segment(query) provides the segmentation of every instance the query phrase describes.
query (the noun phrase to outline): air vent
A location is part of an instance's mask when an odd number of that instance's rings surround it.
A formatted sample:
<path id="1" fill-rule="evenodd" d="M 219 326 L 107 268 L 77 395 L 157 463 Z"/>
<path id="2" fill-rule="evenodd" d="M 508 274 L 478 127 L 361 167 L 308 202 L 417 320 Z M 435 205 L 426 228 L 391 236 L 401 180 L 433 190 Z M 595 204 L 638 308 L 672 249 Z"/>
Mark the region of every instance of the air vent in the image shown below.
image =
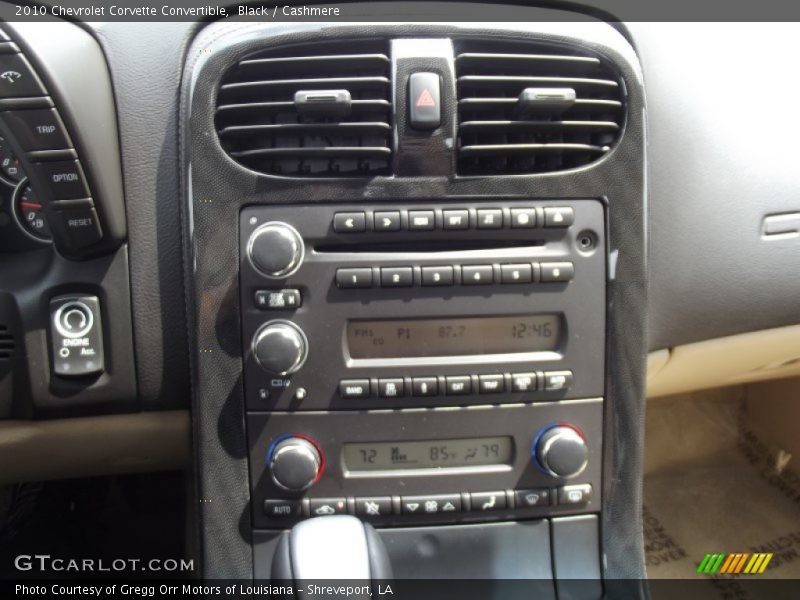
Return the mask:
<path id="1" fill-rule="evenodd" d="M 0 325 L 0 361 L 10 360 L 14 352 L 15 345 L 13 336 L 7 327 L 3 325 Z"/>
<path id="2" fill-rule="evenodd" d="M 473 175 L 523 174 L 552 172 L 586 165 L 600 158 L 610 150 L 619 138 L 624 118 L 623 85 L 616 71 L 600 58 L 580 49 L 536 44 L 517 44 L 489 41 L 480 43 L 459 43 L 456 61 L 459 113 L 458 146 L 458 169 L 460 174 Z"/>
<path id="3" fill-rule="evenodd" d="M 390 171 L 392 154 L 391 65 L 386 42 L 351 41 L 345 43 L 339 42 L 292 47 L 248 56 L 228 72 L 221 83 L 216 113 L 216 127 L 223 147 L 231 157 L 246 167 L 265 174 L 295 177 L 353 177 L 386 174 Z"/>

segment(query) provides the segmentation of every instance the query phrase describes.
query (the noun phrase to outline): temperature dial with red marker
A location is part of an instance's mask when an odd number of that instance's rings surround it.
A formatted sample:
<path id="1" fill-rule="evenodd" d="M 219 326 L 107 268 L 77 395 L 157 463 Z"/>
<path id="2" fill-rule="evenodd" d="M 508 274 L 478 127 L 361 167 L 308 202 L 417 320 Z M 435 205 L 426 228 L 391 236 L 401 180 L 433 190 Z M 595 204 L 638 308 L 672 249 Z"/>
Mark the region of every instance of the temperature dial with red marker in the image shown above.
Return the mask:
<path id="1" fill-rule="evenodd" d="M 51 233 L 42 205 L 37 196 L 25 179 L 19 185 L 14 195 L 14 212 L 21 228 L 30 236 L 39 241 L 51 241 Z"/>
<path id="2" fill-rule="evenodd" d="M 543 471 L 553 477 L 567 479 L 577 476 L 584 471 L 588 462 L 588 449 L 583 431 L 578 427 L 570 423 L 560 422 L 543 428 L 537 435 L 532 446 L 532 457 Z"/>

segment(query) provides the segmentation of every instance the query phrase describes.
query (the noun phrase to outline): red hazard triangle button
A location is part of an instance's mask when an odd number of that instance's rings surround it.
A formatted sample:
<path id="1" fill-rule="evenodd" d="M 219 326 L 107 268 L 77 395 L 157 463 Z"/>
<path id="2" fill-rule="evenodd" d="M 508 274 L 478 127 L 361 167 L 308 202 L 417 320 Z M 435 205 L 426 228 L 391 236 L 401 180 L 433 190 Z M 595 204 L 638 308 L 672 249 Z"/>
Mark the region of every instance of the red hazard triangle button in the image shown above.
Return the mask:
<path id="1" fill-rule="evenodd" d="M 421 72 L 411 74 L 409 78 L 409 124 L 413 129 L 430 130 L 438 128 L 441 122 L 440 93 L 440 77 L 438 73 Z"/>
<path id="2" fill-rule="evenodd" d="M 436 103 L 433 98 L 429 90 L 426 87 L 419 96 L 416 102 L 416 107 L 435 107 Z"/>

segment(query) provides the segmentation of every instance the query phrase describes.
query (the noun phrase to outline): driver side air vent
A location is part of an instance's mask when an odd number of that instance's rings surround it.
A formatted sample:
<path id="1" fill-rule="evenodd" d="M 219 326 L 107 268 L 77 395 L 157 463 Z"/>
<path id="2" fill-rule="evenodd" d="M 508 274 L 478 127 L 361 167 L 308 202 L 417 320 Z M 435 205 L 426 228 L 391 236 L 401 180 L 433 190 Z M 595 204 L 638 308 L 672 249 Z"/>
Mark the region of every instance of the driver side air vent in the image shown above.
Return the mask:
<path id="1" fill-rule="evenodd" d="M 391 67 L 387 42 L 351 41 L 295 46 L 247 56 L 227 72 L 220 85 L 217 101 L 216 128 L 223 148 L 237 162 L 259 173 L 293 177 L 353 177 L 389 174 L 392 155 Z"/>
<path id="2" fill-rule="evenodd" d="M 624 123 L 624 88 L 619 75 L 607 62 L 583 49 L 573 47 L 485 41 L 462 43 L 457 46 L 456 68 L 458 92 L 458 173 L 466 175 L 491 175 L 545 173 L 578 167 L 594 162 L 608 152 L 618 140 Z"/>

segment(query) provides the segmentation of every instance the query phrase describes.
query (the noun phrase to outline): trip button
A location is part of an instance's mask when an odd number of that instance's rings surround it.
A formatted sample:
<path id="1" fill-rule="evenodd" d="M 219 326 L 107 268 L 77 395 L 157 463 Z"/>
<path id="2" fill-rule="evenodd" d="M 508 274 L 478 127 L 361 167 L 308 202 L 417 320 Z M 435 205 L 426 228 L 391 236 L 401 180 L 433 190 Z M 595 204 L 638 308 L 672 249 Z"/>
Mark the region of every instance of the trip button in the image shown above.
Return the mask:
<path id="1" fill-rule="evenodd" d="M 504 379 L 503 375 L 497 374 L 493 374 L 489 375 L 479 375 L 479 390 L 481 394 L 492 393 L 498 393 L 503 391 L 504 387 Z"/>
<path id="2" fill-rule="evenodd" d="M 339 393 L 341 397 L 346 399 L 361 398 L 365 398 L 369 396 L 370 392 L 370 383 L 368 379 L 356 379 L 352 380 L 341 380 L 339 384 Z"/>
<path id="3" fill-rule="evenodd" d="M 263 503 L 263 512 L 265 516 L 271 519 L 287 519 L 296 518 L 301 516 L 301 508 L 302 504 L 299 500 L 265 499 Z"/>
<path id="4" fill-rule="evenodd" d="M 418 231 L 433 230 L 435 225 L 434 210 L 415 210 L 413 211 L 409 211 L 408 216 L 408 229 L 412 231 Z"/>
<path id="5" fill-rule="evenodd" d="M 345 514 L 347 507 L 346 498 L 321 498 L 317 499 L 310 499 L 309 504 L 309 512 L 310 516 L 325 516 L 337 514 Z"/>
<path id="6" fill-rule="evenodd" d="M 392 267 L 388 268 L 381 268 L 381 287 L 409 287 L 413 285 L 413 271 L 412 267 Z"/>
<path id="7" fill-rule="evenodd" d="M 43 193 L 52 193 L 52 200 L 80 199 L 88 197 L 89 193 L 82 168 L 78 161 L 57 161 L 53 162 L 35 163 L 30 166 L 39 179 L 47 184 Z"/>
<path id="8" fill-rule="evenodd" d="M 369 518 L 376 517 L 388 516 L 392 514 L 392 504 L 391 497 L 388 496 L 384 497 L 355 498 L 355 513 L 360 516 Z"/>
<path id="9" fill-rule="evenodd" d="M 446 395 L 463 395 L 471 393 L 471 376 L 448 376 L 446 379 Z"/>
<path id="10" fill-rule="evenodd" d="M 544 226 L 550 228 L 565 228 L 571 226 L 574 221 L 574 212 L 572 207 L 546 207 L 544 210 Z"/>
<path id="11" fill-rule="evenodd" d="M 558 505 L 580 505 L 588 503 L 591 497 L 592 487 L 590 484 L 579 484 L 577 485 L 572 485 L 564 486 L 558 489 Z"/>
<path id="12" fill-rule="evenodd" d="M 462 285 L 487 285 L 493 283 L 493 269 L 491 265 L 474 265 L 470 266 L 462 266 Z"/>
<path id="13" fill-rule="evenodd" d="M 95 209 L 91 205 L 81 208 L 73 208 L 53 213 L 56 222 L 51 224 L 63 233 L 63 240 L 67 247 L 74 249 L 81 249 L 92 245 L 102 240 L 102 232 Z"/>
<path id="14" fill-rule="evenodd" d="M 551 503 L 551 495 L 550 490 L 546 488 L 536 489 L 515 490 L 516 508 L 526 508 L 544 506 L 549 506 Z"/>
<path id="15" fill-rule="evenodd" d="M 453 266 L 436 266 L 432 267 L 422 267 L 422 286 L 451 286 L 454 282 L 454 270 Z"/>
<path id="16" fill-rule="evenodd" d="M 445 494 L 447 495 L 423 496 L 403 496 L 401 499 L 401 509 L 403 514 L 408 515 L 427 515 L 456 513 L 461 512 L 462 508 L 461 496 L 458 494 Z"/>
<path id="17" fill-rule="evenodd" d="M 5 98 L 18 97 L 45 96 L 46 92 L 41 82 L 36 75 L 25 57 L 21 54 L 2 54 L 0 58 L 0 96 Z"/>
<path id="18" fill-rule="evenodd" d="M 531 264 L 509 264 L 505 265 L 501 265 L 501 281 L 503 284 L 530 283 L 532 280 L 532 268 Z"/>
<path id="19" fill-rule="evenodd" d="M 574 265 L 570 262 L 555 262 L 551 263 L 541 263 L 541 282 L 567 282 L 573 279 L 574 275 Z"/>
<path id="20" fill-rule="evenodd" d="M 71 145 L 60 117 L 55 109 L 38 109 L 36 110 L 26 110 L 8 111 L 3 114 L 3 118 L 14 136 L 24 151 L 68 149 Z"/>
<path id="21" fill-rule="evenodd" d="M 368 288 L 372 287 L 372 268 L 341 268 L 336 270 L 336 283 L 337 287 L 345 289 L 362 288 Z"/>
<path id="22" fill-rule="evenodd" d="M 333 228 L 335 232 L 340 233 L 364 232 L 366 229 L 366 218 L 364 212 L 351 212 L 347 213 L 337 213 L 334 215 Z"/>
<path id="23" fill-rule="evenodd" d="M 374 213 L 374 230 L 378 232 L 399 231 L 401 227 L 401 217 L 399 211 L 382 211 Z"/>
<path id="24" fill-rule="evenodd" d="M 497 492 L 483 492 L 470 494 L 472 512 L 486 512 L 506 509 L 506 497 L 505 492 L 499 491 Z"/>

